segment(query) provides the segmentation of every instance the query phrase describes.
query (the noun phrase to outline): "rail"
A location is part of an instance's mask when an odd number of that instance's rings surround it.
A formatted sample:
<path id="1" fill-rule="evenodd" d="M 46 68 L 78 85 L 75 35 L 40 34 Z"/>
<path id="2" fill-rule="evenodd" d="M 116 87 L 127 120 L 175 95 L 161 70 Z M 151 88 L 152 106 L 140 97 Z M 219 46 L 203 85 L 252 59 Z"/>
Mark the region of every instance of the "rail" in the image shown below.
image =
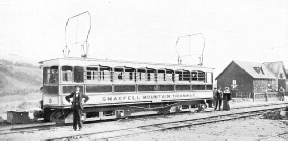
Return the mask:
<path id="1" fill-rule="evenodd" d="M 48 140 L 69 139 L 77 137 L 82 135 L 81 139 L 92 137 L 89 139 L 102 139 L 115 138 L 116 132 L 120 133 L 122 137 L 128 135 L 123 133 L 125 132 L 132 133 L 131 130 L 138 131 L 146 132 L 148 128 L 147 132 L 152 131 L 148 129 L 150 128 L 164 127 L 161 129 L 157 128 L 160 130 L 174 129 L 179 128 L 185 126 L 192 126 L 198 124 L 203 124 L 217 122 L 221 122 L 220 120 L 224 121 L 229 119 L 225 118 L 224 120 L 224 116 L 229 116 L 231 121 L 235 117 L 242 118 L 238 116 L 246 117 L 242 112 L 254 112 L 261 111 L 271 110 L 274 108 L 282 108 L 284 103 L 285 107 L 288 103 L 286 102 L 280 102 L 282 103 L 263 104 L 251 106 L 245 106 L 235 107 L 230 110 L 232 111 L 215 112 L 216 115 L 209 115 L 201 117 L 202 118 L 196 117 L 191 117 L 191 119 L 177 120 L 166 122 L 163 121 L 155 124 L 138 126 L 133 126 L 129 128 L 125 128 L 110 130 L 103 131 L 103 130 L 99 132 L 93 131 L 85 133 L 80 133 L 76 132 L 72 136 L 58 135 L 53 135 Z M 23 134 L 36 132 L 46 130 L 50 131 L 56 128 L 61 128 L 64 126 L 72 126 L 69 124 L 64 124 L 57 125 L 54 123 L 35 123 L 37 124 L 17 125 L 13 125 L 1 128 L 0 131 L 0 137 L 7 137 L 12 134 L 19 133 L 23 133 Z M 107 133 L 111 135 L 112 132 L 113 137 L 107 137 Z M 256 115 L 260 115 L 257 113 L 251 113 Z M 253 109 L 249 110 L 251 108 L 255 108 L 258 107 L 257 109 Z M 94 123 L 96 126 L 99 123 Z M 140 116 L 136 116 L 139 118 Z M 248 116 L 250 115 L 245 115 Z"/>

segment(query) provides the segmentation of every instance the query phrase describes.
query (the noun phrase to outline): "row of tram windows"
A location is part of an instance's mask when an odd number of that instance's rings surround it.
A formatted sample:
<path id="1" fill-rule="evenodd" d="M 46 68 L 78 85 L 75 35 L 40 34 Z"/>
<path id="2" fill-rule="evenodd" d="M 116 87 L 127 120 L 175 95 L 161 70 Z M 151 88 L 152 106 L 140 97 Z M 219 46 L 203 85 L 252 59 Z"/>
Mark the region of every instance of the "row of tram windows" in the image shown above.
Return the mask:
<path id="1" fill-rule="evenodd" d="M 184 82 L 191 82 L 196 81 L 206 83 L 212 83 L 213 76 L 211 72 L 206 72 L 199 70 L 191 70 L 193 71 L 185 70 L 180 70 L 160 69 L 146 68 L 142 68 L 134 69 L 136 68 L 118 67 L 113 68 L 109 67 L 95 67 L 91 66 L 87 67 L 77 66 L 61 66 L 61 72 L 57 66 L 52 66 L 50 67 L 44 67 L 43 72 L 43 78 L 44 84 L 55 84 L 59 83 L 59 78 L 63 82 L 71 82 L 79 83 L 88 82 L 93 82 L 106 81 L 115 82 L 119 81 L 144 82 L 150 81 L 151 82 L 175 82 L 179 81 Z M 59 71 L 61 74 L 59 76 Z"/>

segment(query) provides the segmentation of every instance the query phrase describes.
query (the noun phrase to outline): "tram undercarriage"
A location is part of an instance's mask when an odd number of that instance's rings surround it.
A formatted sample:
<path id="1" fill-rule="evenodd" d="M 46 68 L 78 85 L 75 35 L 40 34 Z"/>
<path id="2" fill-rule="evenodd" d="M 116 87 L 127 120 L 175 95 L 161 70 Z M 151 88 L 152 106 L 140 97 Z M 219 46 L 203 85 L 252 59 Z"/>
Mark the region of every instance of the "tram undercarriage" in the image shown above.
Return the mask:
<path id="1" fill-rule="evenodd" d="M 119 105 L 95 107 L 85 107 L 82 114 L 82 120 L 85 121 L 107 120 L 110 119 L 120 119 L 127 118 L 133 116 L 145 115 L 150 114 L 165 114 L 182 112 L 187 111 L 192 111 L 193 109 L 197 111 L 202 111 L 208 107 L 206 106 L 211 106 L 213 101 L 209 99 L 207 100 L 202 99 L 204 100 L 182 101 L 178 101 L 159 103 L 153 103 L 125 105 Z M 45 121 L 50 121 L 58 123 L 72 123 L 73 121 L 73 112 L 70 108 L 66 108 L 56 109 L 50 108 L 46 107 L 48 108 L 44 108 L 43 113 L 44 111 L 44 117 Z"/>

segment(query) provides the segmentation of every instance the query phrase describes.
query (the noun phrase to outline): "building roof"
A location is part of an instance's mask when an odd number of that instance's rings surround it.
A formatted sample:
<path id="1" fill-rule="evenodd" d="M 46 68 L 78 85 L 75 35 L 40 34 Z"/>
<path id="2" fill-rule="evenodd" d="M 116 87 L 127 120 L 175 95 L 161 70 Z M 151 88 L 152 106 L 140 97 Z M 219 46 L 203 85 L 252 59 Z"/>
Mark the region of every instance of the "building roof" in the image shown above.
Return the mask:
<path id="1" fill-rule="evenodd" d="M 233 60 L 216 78 L 217 80 L 226 70 L 226 69 L 230 67 L 230 66 L 233 62 L 243 69 L 246 72 L 252 77 L 258 79 L 276 79 L 275 75 L 263 64 L 265 63 L 249 62 L 245 61 L 241 61 Z"/>
<path id="2" fill-rule="evenodd" d="M 287 76 L 287 74 L 286 70 L 284 66 L 284 63 L 282 61 L 279 61 L 275 62 L 264 62 L 264 64 L 275 76 L 279 76 L 277 75 L 281 72 L 280 69 L 283 69 L 284 75 Z"/>

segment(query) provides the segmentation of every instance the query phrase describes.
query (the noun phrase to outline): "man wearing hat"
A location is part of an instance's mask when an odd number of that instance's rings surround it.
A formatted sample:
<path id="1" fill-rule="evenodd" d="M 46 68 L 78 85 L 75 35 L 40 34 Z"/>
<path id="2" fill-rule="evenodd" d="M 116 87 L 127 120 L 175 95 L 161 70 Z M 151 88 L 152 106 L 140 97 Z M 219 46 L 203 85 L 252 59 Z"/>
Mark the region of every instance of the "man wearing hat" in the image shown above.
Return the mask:
<path id="1" fill-rule="evenodd" d="M 219 107 L 219 112 L 221 110 L 221 106 L 222 102 L 223 92 L 221 91 L 221 87 L 218 87 L 218 90 L 216 92 L 216 102 L 215 109 L 213 110 L 217 110 L 218 105 Z"/>
<path id="2" fill-rule="evenodd" d="M 64 98 L 70 103 L 70 98 L 74 98 L 73 99 L 71 107 L 73 110 L 73 128 L 76 132 L 77 126 L 78 124 L 79 130 L 81 130 L 83 123 L 81 119 L 82 115 L 83 106 L 82 103 L 82 99 L 85 98 L 84 103 L 86 103 L 89 99 L 89 97 L 84 94 L 80 92 L 80 88 L 77 84 L 75 87 L 75 91 L 73 92 L 69 95 Z"/>

